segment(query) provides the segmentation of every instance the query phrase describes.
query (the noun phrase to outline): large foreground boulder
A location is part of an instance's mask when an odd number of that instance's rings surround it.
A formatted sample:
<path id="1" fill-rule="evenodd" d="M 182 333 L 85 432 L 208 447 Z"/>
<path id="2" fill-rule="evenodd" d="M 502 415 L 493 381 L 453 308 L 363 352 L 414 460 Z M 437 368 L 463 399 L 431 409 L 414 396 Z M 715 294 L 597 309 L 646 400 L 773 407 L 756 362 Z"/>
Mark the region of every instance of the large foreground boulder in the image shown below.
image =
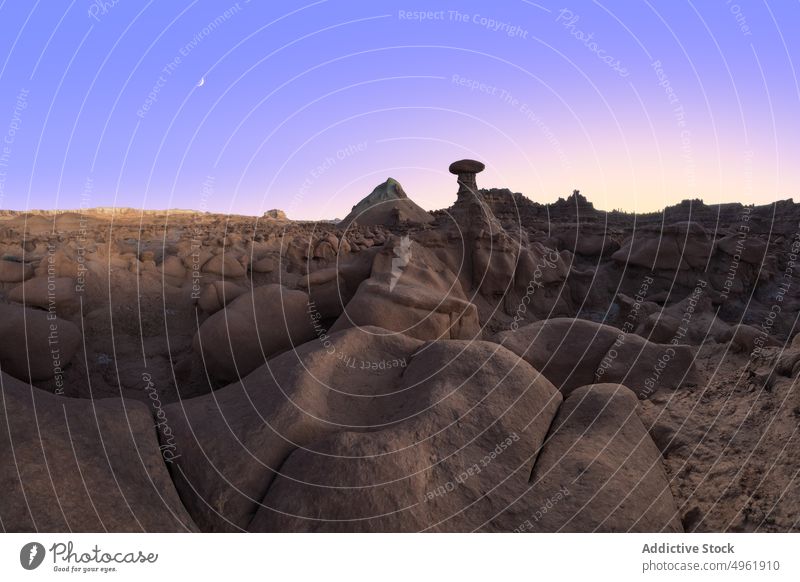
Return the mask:
<path id="1" fill-rule="evenodd" d="M 310 312 L 308 296 L 300 291 L 290 290 L 276 284 L 271 284 L 241 295 L 206 320 L 195 335 L 193 343 L 194 350 L 201 355 L 208 373 L 219 382 L 231 382 L 245 376 L 263 364 L 270 356 L 306 342 L 316 335 Z"/>
<path id="2" fill-rule="evenodd" d="M 16 260 L 3 258 L 4 259 L 0 259 L 0 282 L 20 282 L 26 280 L 34 275 L 34 269 L 31 264 Z"/>
<path id="3" fill-rule="evenodd" d="M 629 387 L 641 398 L 646 398 L 661 388 L 674 389 L 695 379 L 694 352 L 690 346 L 653 343 L 637 335 L 609 326 L 585 320 L 566 318 L 557 318 L 533 323 L 514 331 L 500 332 L 495 340 L 521 356 L 558 387 L 566 395 L 579 386 L 602 382 L 620 383 Z"/>
<path id="4" fill-rule="evenodd" d="M 81 334 L 77 326 L 48 312 L 11 305 L 0 305 L 0 366 L 4 372 L 24 381 L 35 381 L 46 380 L 56 377 L 57 381 L 80 346 Z"/>
<path id="5" fill-rule="evenodd" d="M 8 300 L 20 303 L 28 307 L 36 307 L 44 309 L 52 309 L 59 313 L 68 313 L 73 312 L 79 308 L 79 298 L 75 288 L 75 280 L 70 277 L 36 277 L 27 280 L 10 291 L 8 295 Z"/>
<path id="6" fill-rule="evenodd" d="M 0 487 L 0 527 L 7 532 L 160 532 L 198 531 L 182 505 L 166 468 L 154 427 L 155 422 L 148 406 L 140 402 L 115 398 L 95 400 L 72 399 L 53 395 L 18 381 L 3 373 L 0 377 Z"/>
<path id="7" fill-rule="evenodd" d="M 468 531 L 479 529 L 504 530 L 503 523 L 493 523 L 498 512 L 514 503 L 526 486 L 532 463 L 545 438 L 561 399 L 555 388 L 527 364 L 497 344 L 486 342 L 442 341 L 429 344 L 413 356 L 396 389 L 398 408 L 376 402 L 369 430 L 342 429 L 317 441 L 312 447 L 298 448 L 287 458 L 248 529 L 252 531 Z"/>
<path id="8" fill-rule="evenodd" d="M 682 527 L 659 452 L 636 413 L 638 399 L 630 390 L 619 384 L 598 384 L 578 388 L 565 400 L 552 426 L 551 433 L 538 458 L 531 478 L 532 488 L 526 496 L 539 502 L 532 514 L 527 503 L 516 504 L 509 512 L 517 517 L 517 531 L 546 532 L 680 532 Z"/>

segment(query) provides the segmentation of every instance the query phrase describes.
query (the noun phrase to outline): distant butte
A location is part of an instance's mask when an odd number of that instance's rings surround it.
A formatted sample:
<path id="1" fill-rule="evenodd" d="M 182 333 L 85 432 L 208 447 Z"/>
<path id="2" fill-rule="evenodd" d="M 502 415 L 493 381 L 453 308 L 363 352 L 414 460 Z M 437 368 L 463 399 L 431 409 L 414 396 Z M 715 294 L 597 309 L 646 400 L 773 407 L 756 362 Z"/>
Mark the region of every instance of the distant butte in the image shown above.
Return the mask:
<path id="1" fill-rule="evenodd" d="M 353 207 L 350 213 L 341 221 L 340 225 L 346 227 L 354 222 L 360 225 L 371 226 L 379 225 L 393 226 L 405 223 L 412 224 L 423 224 L 433 222 L 433 217 L 409 198 L 398 181 L 389 177 L 384 183 L 380 184 L 366 197 Z"/>
<path id="2" fill-rule="evenodd" d="M 263 218 L 279 221 L 285 221 L 289 219 L 286 214 L 283 210 L 277 209 L 272 209 L 267 211 L 263 213 Z"/>

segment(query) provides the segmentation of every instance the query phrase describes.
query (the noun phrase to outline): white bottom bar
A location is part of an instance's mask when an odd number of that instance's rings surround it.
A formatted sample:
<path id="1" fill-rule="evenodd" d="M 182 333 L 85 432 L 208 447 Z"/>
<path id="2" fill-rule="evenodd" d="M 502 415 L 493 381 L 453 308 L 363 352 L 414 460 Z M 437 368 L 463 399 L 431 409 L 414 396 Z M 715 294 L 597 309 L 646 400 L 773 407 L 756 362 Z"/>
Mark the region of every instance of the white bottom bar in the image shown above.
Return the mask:
<path id="1" fill-rule="evenodd" d="M 689 580 L 800 580 L 799 534 L 558 534 L 554 535 L 474 534 L 359 534 L 341 535 L 319 534 L 72 534 L 6 534 L 0 536 L 0 580 L 98 579 L 124 581 L 187 579 L 188 575 L 200 580 L 245 580 L 254 579 L 323 580 L 332 582 L 434 580 L 531 580 L 540 579 L 577 580 L 580 575 L 595 580 L 673 580 L 685 577 Z M 41 565 L 29 571 L 22 566 L 39 560 Z M 46 551 L 43 561 L 39 556 L 42 545 Z M 31 551 L 32 542 L 42 544 Z"/>

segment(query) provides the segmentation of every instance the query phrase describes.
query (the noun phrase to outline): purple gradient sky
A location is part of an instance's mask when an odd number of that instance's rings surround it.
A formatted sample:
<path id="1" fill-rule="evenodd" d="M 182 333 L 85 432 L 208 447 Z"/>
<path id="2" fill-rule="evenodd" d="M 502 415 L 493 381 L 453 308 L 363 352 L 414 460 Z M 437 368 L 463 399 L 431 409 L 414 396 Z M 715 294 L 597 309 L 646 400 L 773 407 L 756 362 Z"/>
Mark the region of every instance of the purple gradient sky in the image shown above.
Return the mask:
<path id="1" fill-rule="evenodd" d="M 451 205 L 457 188 L 446 167 L 455 159 L 472 156 L 487 163 L 478 185 L 508 187 L 543 203 L 580 188 L 599 208 L 648 212 L 687 198 L 764 203 L 794 196 L 800 174 L 800 92 L 795 64 L 800 62 L 800 42 L 796 34 L 800 2 L 764 2 L 500 2 L 158 2 L 34 2 L 6 0 L 0 8 L 0 208 L 78 208 L 82 206 L 128 206 L 138 208 L 188 208 L 247 214 L 283 207 L 292 218 L 342 218 L 356 202 L 389 176 L 398 179 L 412 198 L 428 210 Z M 411 11 L 438 11 L 434 20 L 408 19 Z M 158 87 L 157 99 L 144 111 L 150 93 Z M 504 25 L 493 31 L 483 17 Z"/>

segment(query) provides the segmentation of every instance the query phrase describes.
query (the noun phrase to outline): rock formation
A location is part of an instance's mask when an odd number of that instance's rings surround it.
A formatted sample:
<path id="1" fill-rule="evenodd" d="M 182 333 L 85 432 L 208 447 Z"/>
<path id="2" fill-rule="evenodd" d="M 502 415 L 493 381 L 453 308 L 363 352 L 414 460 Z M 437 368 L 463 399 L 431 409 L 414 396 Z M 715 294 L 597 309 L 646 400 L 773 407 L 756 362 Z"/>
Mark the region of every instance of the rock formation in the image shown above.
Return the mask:
<path id="1" fill-rule="evenodd" d="M 282 210 L 278 209 L 272 209 L 267 211 L 263 214 L 263 218 L 270 220 L 277 221 L 284 221 L 288 220 L 286 213 Z"/>
<path id="2" fill-rule="evenodd" d="M 459 187 L 457 194 L 459 199 L 470 198 L 477 196 L 478 189 L 477 187 L 476 174 L 482 172 L 485 168 L 484 164 L 474 160 L 464 159 L 452 163 L 449 167 L 449 172 L 457 175 Z"/>
<path id="3" fill-rule="evenodd" d="M 432 222 L 432 216 L 408 198 L 400 183 L 389 177 L 385 182 L 379 185 L 366 197 L 353 207 L 350 213 L 338 224 L 342 227 L 349 228 L 355 221 L 358 225 L 371 226 L 379 225 L 390 226 L 397 226 L 405 223 L 410 224 L 423 224 Z"/>
<path id="4" fill-rule="evenodd" d="M 3 396 L 0 406 L 0 486 L 3 492 L 0 513 L 4 530 L 9 532 L 54 531 L 165 532 L 198 531 L 179 499 L 166 467 L 169 448 L 161 449 L 154 430 L 153 409 L 143 403 L 116 398 L 89 400 L 55 396 L 0 373 L 0 386 Z"/>
<path id="5" fill-rule="evenodd" d="M 800 374 L 799 295 L 800 209 L 790 200 L 759 207 L 688 200 L 658 213 L 639 215 L 597 210 L 579 190 L 548 205 L 503 188 L 479 189 L 480 162 L 462 159 L 449 167 L 459 180 L 451 208 L 426 213 L 390 178 L 360 202 L 343 221 L 295 222 L 276 209 L 254 218 L 203 213 L 102 208 L 78 212 L 0 211 L 0 406 L 0 527 L 13 531 L 708 531 L 797 531 L 796 382 Z"/>
<path id="6" fill-rule="evenodd" d="M 248 374 L 257 368 L 273 355 L 300 345 L 311 339 L 314 333 L 308 314 L 308 297 L 305 293 L 273 284 L 258 288 L 235 299 L 225 308 L 211 315 L 200 327 L 193 341 L 193 348 L 202 358 L 205 367 L 212 378 L 221 382 L 231 382 Z"/>

